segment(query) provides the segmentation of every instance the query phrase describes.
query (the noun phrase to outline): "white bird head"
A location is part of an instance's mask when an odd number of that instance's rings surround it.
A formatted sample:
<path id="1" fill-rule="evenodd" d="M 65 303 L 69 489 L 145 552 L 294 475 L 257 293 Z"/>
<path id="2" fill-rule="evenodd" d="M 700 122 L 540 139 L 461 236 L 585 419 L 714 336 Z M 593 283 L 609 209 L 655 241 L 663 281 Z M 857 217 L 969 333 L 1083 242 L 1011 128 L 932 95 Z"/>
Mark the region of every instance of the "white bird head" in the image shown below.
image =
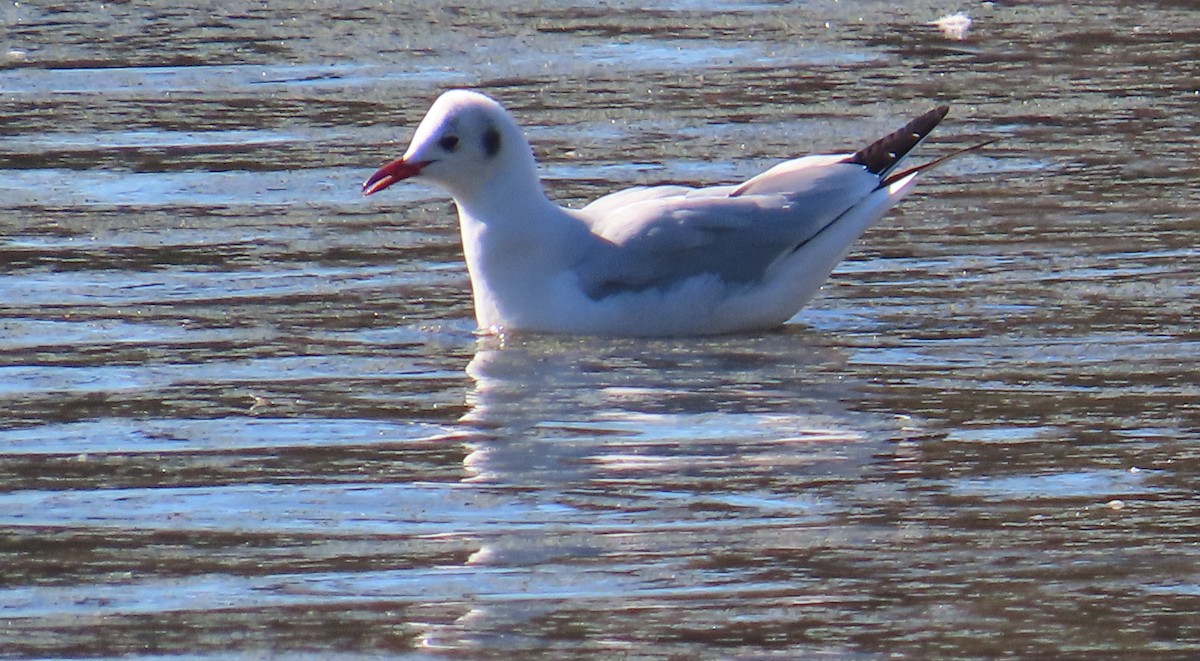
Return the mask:
<path id="1" fill-rule="evenodd" d="M 363 193 L 370 195 L 402 180 L 415 177 L 427 180 L 444 188 L 460 202 L 467 202 L 489 191 L 511 192 L 515 189 L 525 190 L 531 181 L 540 190 L 531 148 L 515 120 L 500 104 L 483 94 L 466 90 L 452 90 L 444 93 L 437 99 L 417 128 L 409 147 L 402 157 L 382 167 L 363 184 Z"/>

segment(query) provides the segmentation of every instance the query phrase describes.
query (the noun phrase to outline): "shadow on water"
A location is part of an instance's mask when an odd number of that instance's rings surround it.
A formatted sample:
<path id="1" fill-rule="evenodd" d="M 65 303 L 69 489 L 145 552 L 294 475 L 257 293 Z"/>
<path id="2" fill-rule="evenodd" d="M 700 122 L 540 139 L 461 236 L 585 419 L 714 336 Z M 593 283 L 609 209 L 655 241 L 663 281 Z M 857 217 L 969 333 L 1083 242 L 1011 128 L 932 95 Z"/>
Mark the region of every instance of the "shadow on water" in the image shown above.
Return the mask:
<path id="1" fill-rule="evenodd" d="M 300 10 L 243 2 L 206 12 L 159 2 L 5 6 L 6 50 L 0 58 L 0 509 L 0 657 L 399 655 L 736 658 L 1189 658 L 1200 646 L 1196 565 L 1197 381 L 1196 69 L 1200 13 L 1186 3 L 980 4 L 965 40 L 950 40 L 929 24 L 941 12 L 890 3 L 659 3 L 595 7 L 551 0 L 506 11 L 486 3 L 334 3 Z M 440 88 L 478 86 L 502 99 L 528 128 L 553 198 L 574 205 L 628 184 L 737 181 L 795 153 L 851 149 L 940 102 L 953 113 L 922 151 L 930 158 L 997 135 L 1001 143 L 944 167 L 864 239 L 812 307 L 779 332 L 697 340 L 617 340 L 532 336 L 476 338 L 452 206 L 438 193 L 413 184 L 364 201 L 357 186 L 376 166 L 395 156 Z"/>

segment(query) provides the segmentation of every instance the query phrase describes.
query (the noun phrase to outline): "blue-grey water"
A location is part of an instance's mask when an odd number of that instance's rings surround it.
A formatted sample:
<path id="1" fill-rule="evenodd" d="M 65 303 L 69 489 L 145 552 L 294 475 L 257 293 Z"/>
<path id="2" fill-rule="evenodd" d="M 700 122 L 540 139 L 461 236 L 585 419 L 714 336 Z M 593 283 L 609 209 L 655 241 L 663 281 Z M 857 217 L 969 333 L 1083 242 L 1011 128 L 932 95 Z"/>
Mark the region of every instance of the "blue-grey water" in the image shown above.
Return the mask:
<path id="1" fill-rule="evenodd" d="M 582 3 L 542 0 L 511 8 L 476 2 L 229 2 L 205 8 L 153 2 L 5 3 L 0 58 L 0 657 L 117 657 L 788 658 L 1194 658 L 1200 654 L 1200 254 L 1200 138 L 1200 9 L 1188 1 L 1063 3 L 723 2 Z M 938 103 L 954 109 L 921 152 L 931 158 L 992 137 L 1001 142 L 944 166 L 866 236 L 814 303 L 780 331 L 718 338 L 626 340 L 536 336 L 476 337 L 453 207 L 443 193 L 411 183 L 363 199 L 359 182 L 398 154 L 438 91 L 475 86 L 502 100 L 528 128 L 552 198 L 572 206 L 630 184 L 737 182 L 790 155 L 855 149 Z M 962 9 L 974 20 L 964 40 L 943 34 L 930 21 Z"/>

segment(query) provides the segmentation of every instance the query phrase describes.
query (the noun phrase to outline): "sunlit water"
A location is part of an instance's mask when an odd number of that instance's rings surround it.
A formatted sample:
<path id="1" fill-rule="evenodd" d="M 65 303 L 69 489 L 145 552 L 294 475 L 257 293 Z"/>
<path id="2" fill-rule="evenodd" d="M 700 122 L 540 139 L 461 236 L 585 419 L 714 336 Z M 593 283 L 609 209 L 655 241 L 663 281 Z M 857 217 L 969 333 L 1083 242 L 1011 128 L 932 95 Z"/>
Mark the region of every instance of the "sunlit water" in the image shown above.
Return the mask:
<path id="1" fill-rule="evenodd" d="M 813 658 L 1188 658 L 1200 653 L 1198 311 L 1200 11 L 1187 2 L 970 5 L 971 32 L 955 41 L 928 23 L 957 8 L 929 3 L 630 3 L 603 7 L 550 0 L 507 11 L 482 4 L 405 3 L 223 4 L 220 13 L 168 3 L 6 4 L 0 111 L 0 656 L 450 655 L 473 658 Z M 431 100 L 446 86 L 478 86 L 504 101 L 528 127 L 553 198 L 572 205 L 634 183 L 738 181 L 789 155 L 857 148 L 934 104 L 951 103 L 952 115 L 922 150 L 929 158 L 995 136 L 1002 142 L 944 167 L 866 236 L 817 301 L 779 332 L 708 339 L 476 338 L 452 206 L 441 193 L 412 183 L 364 200 L 358 183 L 401 150 Z"/>

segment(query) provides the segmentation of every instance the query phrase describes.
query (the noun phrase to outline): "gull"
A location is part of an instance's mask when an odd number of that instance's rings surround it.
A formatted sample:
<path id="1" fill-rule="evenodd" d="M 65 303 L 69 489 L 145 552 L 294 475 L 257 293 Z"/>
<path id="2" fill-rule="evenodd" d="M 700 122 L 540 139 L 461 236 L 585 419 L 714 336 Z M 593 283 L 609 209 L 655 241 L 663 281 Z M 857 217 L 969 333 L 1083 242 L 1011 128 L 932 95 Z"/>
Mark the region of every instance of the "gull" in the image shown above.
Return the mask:
<path id="1" fill-rule="evenodd" d="M 532 148 L 512 115 L 495 100 L 469 89 L 443 92 L 419 124 L 404 155 L 380 168 L 362 186 L 367 196 L 407 179 L 429 182 L 449 192 L 456 204 L 479 331 L 500 334 L 517 331 L 617 336 L 690 336 L 759 331 L 782 326 L 812 299 L 861 234 L 910 191 L 922 173 L 949 158 L 984 145 L 976 145 L 914 168 L 897 172 L 898 164 L 947 114 L 948 106 L 937 107 L 861 150 L 847 154 L 806 156 L 785 161 L 741 183 L 699 188 L 677 185 L 626 188 L 574 210 L 549 201 L 540 181 Z"/>

